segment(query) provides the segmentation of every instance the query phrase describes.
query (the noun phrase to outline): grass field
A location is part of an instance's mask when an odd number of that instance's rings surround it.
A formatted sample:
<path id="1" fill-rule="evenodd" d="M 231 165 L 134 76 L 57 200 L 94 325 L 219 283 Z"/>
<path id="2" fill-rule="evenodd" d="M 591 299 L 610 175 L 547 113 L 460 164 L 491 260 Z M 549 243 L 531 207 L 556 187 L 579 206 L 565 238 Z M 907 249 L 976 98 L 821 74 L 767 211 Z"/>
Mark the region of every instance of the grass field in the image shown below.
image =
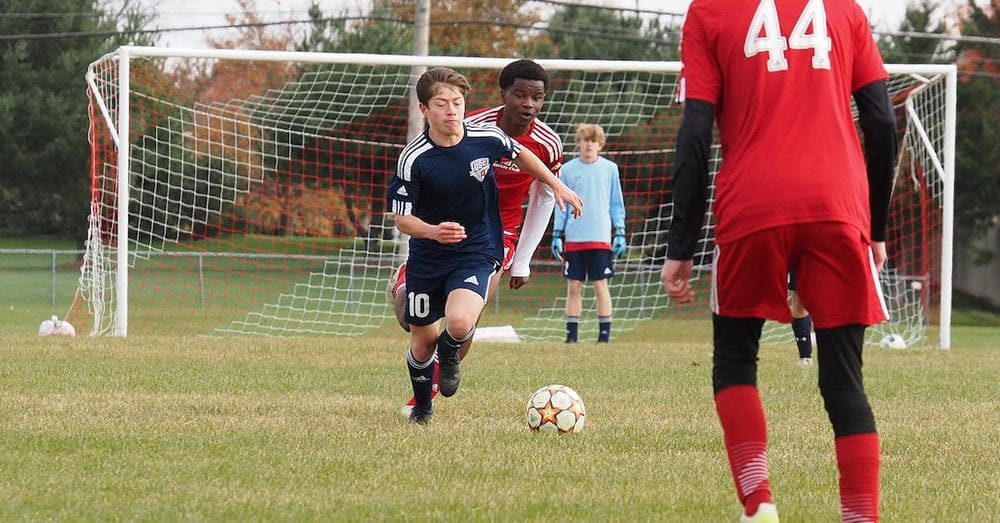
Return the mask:
<path id="1" fill-rule="evenodd" d="M 0 336 L 0 519 L 147 520 L 580 520 L 735 521 L 738 511 L 711 399 L 709 344 L 614 343 L 609 346 L 547 344 L 477 345 L 464 365 L 462 388 L 455 397 L 437 401 L 434 421 L 426 428 L 407 424 L 397 411 L 410 392 L 403 362 L 403 337 L 275 340 L 240 338 L 43 339 L 25 335 Z M 1000 424 L 996 384 L 1000 369 L 1000 329 L 956 328 L 954 349 L 868 350 L 866 361 L 869 391 L 883 438 L 883 516 L 886 521 L 997 521 L 1000 517 Z M 794 346 L 764 348 L 760 383 L 770 421 L 772 485 L 784 521 L 837 521 L 838 515 L 832 440 L 815 386 L 815 369 L 796 368 Z M 529 433 L 523 419 L 523 404 L 534 389 L 557 381 L 579 390 L 589 409 L 585 432 L 565 437 Z"/>

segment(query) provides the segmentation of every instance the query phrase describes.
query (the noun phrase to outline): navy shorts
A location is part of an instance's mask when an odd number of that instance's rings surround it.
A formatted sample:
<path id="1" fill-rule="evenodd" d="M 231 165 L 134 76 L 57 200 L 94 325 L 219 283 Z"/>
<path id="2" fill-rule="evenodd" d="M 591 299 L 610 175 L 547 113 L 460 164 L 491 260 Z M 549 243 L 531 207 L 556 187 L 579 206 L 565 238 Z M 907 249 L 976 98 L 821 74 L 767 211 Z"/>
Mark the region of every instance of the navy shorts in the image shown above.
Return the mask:
<path id="1" fill-rule="evenodd" d="M 797 291 L 796 276 L 796 272 L 793 268 L 793 270 L 789 271 L 788 278 L 787 289 L 790 291 Z"/>
<path id="2" fill-rule="evenodd" d="M 411 274 L 410 270 L 411 264 L 407 263 L 406 286 L 407 293 L 405 319 L 407 323 L 418 326 L 430 325 L 443 317 L 447 296 L 455 289 L 468 289 L 479 294 L 486 301 L 491 276 L 498 270 L 498 264 L 495 260 L 485 257 L 477 257 L 462 262 L 456 268 L 440 276 L 425 278 Z"/>
<path id="3" fill-rule="evenodd" d="M 611 251 L 606 249 L 591 249 L 587 250 L 564 252 L 564 275 L 567 279 L 581 281 L 593 281 L 611 278 L 614 274 Z"/>

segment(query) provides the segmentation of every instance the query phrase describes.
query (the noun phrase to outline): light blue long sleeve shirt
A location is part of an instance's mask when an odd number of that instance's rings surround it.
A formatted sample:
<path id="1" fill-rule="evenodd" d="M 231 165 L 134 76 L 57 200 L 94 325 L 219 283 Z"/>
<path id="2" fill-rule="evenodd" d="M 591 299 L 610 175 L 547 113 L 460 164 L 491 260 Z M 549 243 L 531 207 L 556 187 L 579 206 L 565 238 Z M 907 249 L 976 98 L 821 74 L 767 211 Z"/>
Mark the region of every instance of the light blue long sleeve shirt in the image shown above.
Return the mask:
<path id="1" fill-rule="evenodd" d="M 599 156 L 595 162 L 588 164 L 577 158 L 562 165 L 561 180 L 580 196 L 584 205 L 583 214 L 578 219 L 571 216 L 572 206 L 567 203 L 565 212 L 555 207 L 553 227 L 555 231 L 564 231 L 564 238 L 566 243 L 596 242 L 610 244 L 612 229 L 625 228 L 625 212 L 618 166 L 613 162 L 603 157 Z"/>

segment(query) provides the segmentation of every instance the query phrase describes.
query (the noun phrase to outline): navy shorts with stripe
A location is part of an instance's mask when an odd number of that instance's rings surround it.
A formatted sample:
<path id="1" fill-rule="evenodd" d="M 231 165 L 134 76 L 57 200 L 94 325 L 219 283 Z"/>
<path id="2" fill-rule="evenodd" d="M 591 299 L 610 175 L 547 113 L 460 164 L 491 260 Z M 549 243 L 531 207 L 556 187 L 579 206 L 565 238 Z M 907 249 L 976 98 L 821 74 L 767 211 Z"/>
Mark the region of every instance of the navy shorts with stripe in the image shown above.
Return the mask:
<path id="1" fill-rule="evenodd" d="M 612 255 L 609 249 L 589 249 L 587 250 L 565 252 L 563 256 L 564 260 L 564 277 L 571 280 L 584 281 L 593 281 L 612 278 L 614 274 Z"/>
<path id="2" fill-rule="evenodd" d="M 479 294 L 486 303 L 491 276 L 498 270 L 498 263 L 491 258 L 484 256 L 476 256 L 462 262 L 449 272 L 439 276 L 424 278 L 411 273 L 411 263 L 407 263 L 406 284 L 407 296 L 405 318 L 407 323 L 419 326 L 429 325 L 441 319 L 444 315 L 447 296 L 455 289 L 468 289 Z"/>

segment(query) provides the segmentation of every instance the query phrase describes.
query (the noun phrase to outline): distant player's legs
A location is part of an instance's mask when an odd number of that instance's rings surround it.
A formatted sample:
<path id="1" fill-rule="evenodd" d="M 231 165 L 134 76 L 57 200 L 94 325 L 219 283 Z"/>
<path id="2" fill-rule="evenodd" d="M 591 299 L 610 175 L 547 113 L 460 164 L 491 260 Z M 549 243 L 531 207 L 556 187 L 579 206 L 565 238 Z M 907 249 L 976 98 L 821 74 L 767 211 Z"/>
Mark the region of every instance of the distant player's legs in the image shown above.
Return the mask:
<path id="1" fill-rule="evenodd" d="M 797 291 L 791 288 L 789 289 L 789 306 L 792 317 L 792 328 L 794 337 L 798 351 L 800 365 L 810 365 L 812 362 L 812 338 L 811 334 L 812 328 L 812 320 L 807 309 L 802 304 Z"/>
<path id="2" fill-rule="evenodd" d="M 566 335 L 565 342 L 570 343 L 574 343 L 578 341 L 578 331 L 579 321 L 582 310 L 582 297 L 583 281 L 572 279 L 567 279 L 567 285 L 566 318 Z"/>
<path id="3" fill-rule="evenodd" d="M 606 278 L 593 281 L 593 286 L 597 303 L 597 311 L 599 327 L 599 331 L 598 342 L 610 342 L 610 337 L 611 325 L 612 305 L 609 287 L 609 279 Z"/>

